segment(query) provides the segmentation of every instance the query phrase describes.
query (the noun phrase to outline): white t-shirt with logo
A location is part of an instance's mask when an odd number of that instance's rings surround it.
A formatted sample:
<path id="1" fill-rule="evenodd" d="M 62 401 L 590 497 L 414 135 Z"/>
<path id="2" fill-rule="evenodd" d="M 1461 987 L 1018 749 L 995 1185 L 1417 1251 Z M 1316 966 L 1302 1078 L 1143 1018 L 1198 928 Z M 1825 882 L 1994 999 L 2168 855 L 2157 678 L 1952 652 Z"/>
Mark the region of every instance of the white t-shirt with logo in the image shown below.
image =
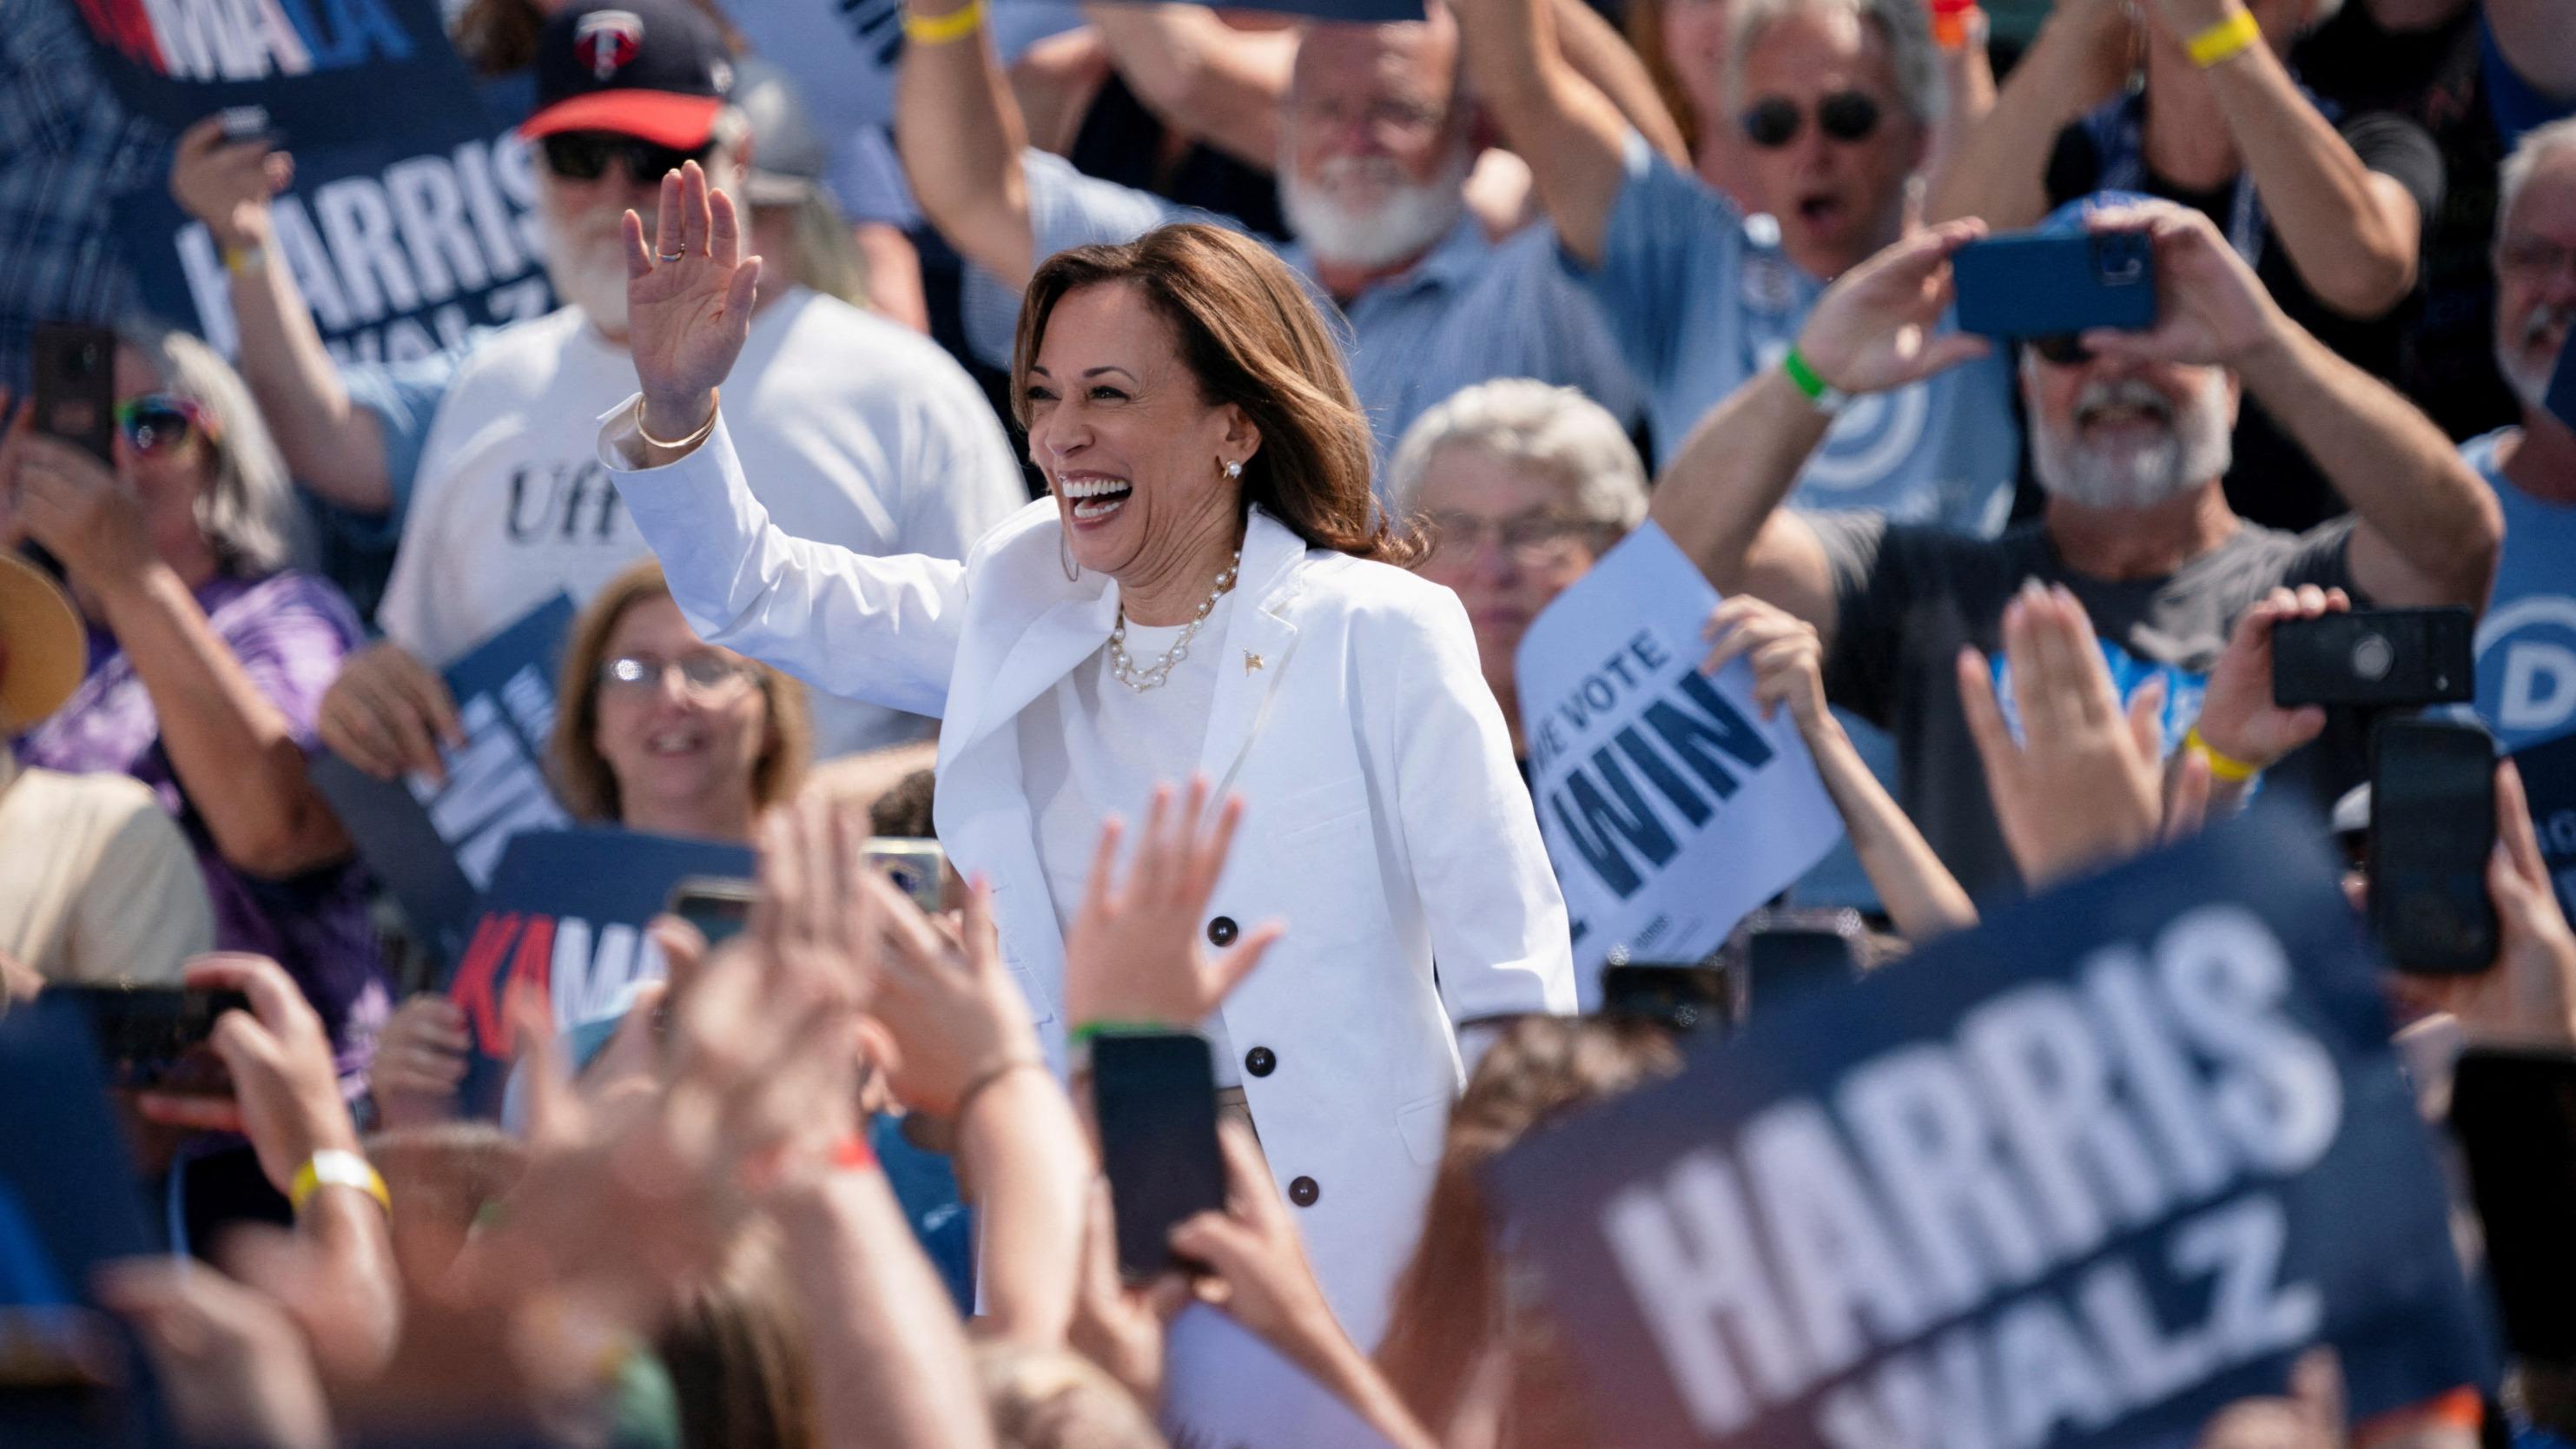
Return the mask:
<path id="1" fill-rule="evenodd" d="M 466 360 L 430 425 L 396 560 L 377 618 L 390 638 L 442 667 L 561 590 L 584 602 L 646 550 L 596 453 L 597 419 L 637 390 L 632 359 L 569 307 L 490 335 Z M 746 346 L 721 394 L 730 431 L 752 489 L 785 532 L 874 554 L 913 553 L 960 559 L 976 536 L 1026 502 L 1025 487 L 998 420 L 975 382 L 930 340 L 839 301 L 798 287 L 755 315 Z M 818 757 L 918 739 L 929 727 L 918 717 L 812 693 Z"/>

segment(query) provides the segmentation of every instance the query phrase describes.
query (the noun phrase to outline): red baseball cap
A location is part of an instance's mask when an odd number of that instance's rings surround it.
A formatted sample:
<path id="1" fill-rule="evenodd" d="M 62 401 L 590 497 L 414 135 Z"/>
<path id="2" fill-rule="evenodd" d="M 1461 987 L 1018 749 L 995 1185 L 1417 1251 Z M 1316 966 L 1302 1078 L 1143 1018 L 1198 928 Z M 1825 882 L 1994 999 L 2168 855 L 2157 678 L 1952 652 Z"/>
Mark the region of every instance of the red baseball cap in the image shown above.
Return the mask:
<path id="1" fill-rule="evenodd" d="M 551 16 L 540 38 L 534 64 L 539 108 L 517 130 L 527 140 L 573 131 L 602 131 L 628 135 L 677 150 L 696 150 L 708 143 L 733 79 L 730 55 L 715 24 L 687 0 L 619 0 L 614 4 L 575 6 Z"/>

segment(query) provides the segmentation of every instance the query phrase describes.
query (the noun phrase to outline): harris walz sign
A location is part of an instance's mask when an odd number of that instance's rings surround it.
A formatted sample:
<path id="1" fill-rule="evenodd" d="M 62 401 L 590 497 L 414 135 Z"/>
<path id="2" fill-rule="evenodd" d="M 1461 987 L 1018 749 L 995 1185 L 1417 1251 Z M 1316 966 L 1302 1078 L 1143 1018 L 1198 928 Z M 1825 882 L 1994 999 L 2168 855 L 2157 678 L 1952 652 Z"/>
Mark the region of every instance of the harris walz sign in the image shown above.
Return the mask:
<path id="1" fill-rule="evenodd" d="M 293 188 L 276 199 L 270 265 L 289 266 L 331 351 L 343 361 L 406 360 L 459 344 L 471 330 L 540 315 L 552 305 L 534 225 L 534 177 L 530 158 L 486 107 L 442 29 L 438 0 L 77 0 L 99 72 L 126 108 L 170 136 L 218 111 L 255 107 L 298 164 Z M 147 306 L 231 354 L 236 345 L 225 260 L 207 230 L 156 186 L 120 199 L 116 221 Z"/>

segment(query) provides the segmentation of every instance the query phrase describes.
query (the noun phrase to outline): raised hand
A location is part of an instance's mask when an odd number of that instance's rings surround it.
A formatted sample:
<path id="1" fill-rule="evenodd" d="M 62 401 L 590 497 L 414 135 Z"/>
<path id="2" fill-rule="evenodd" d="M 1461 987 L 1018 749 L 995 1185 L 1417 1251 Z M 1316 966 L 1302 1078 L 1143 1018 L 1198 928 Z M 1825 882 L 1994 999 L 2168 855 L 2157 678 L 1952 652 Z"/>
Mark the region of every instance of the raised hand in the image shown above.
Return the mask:
<path id="1" fill-rule="evenodd" d="M 388 638 L 375 642 L 351 656 L 324 695 L 317 722 L 320 739 L 333 753 L 379 779 L 392 780 L 409 771 L 419 771 L 440 784 L 445 784 L 441 748 L 462 748 L 466 739 L 456 706 L 443 677 Z"/>
<path id="2" fill-rule="evenodd" d="M 337 1081 L 331 1045 L 319 1018 L 288 973 L 269 959 L 244 953 L 216 953 L 193 958 L 183 970 L 189 988 L 236 990 L 248 997 L 250 1011 L 230 1010 L 217 1018 L 208 1041 L 230 1072 L 235 1095 L 225 1098 L 145 1093 L 138 1104 L 145 1118 L 168 1125 L 238 1132 L 249 1138 L 265 1176 L 283 1194 L 316 1151 L 358 1149 L 358 1135 Z"/>
<path id="3" fill-rule="evenodd" d="M 622 230 L 628 262 L 629 344 L 644 398 L 643 429 L 654 437 L 678 438 L 698 429 L 713 413 L 715 387 L 727 376 L 747 339 L 762 260 L 743 256 L 740 221 L 732 197 L 709 187 L 703 170 L 693 160 L 662 180 L 652 238 L 648 244 L 644 223 L 633 211 L 626 213 Z"/>
<path id="4" fill-rule="evenodd" d="M 444 996 L 426 992 L 409 998 L 391 1014 L 379 1035 L 368 1082 L 382 1125 L 390 1129 L 424 1126 L 449 1120 L 457 1115 L 456 1091 L 467 1073 L 471 1041 L 462 1009 Z"/>
<path id="5" fill-rule="evenodd" d="M 2159 317 L 2154 326 L 2143 331 L 2091 328 L 2080 339 L 2087 348 L 2104 355 L 2142 360 L 2234 367 L 2279 336 L 2286 320 L 2258 278 L 2205 214 L 2168 202 L 2156 201 L 2098 211 L 2087 219 L 2092 232 L 2144 231 L 2153 250 Z"/>
<path id="6" fill-rule="evenodd" d="M 2004 637 L 2023 740 L 2016 744 L 2003 717 L 1983 655 L 1964 647 L 1956 665 L 1963 708 L 1984 767 L 2003 834 L 2025 878 L 2034 887 L 2141 852 L 2157 842 L 2162 821 L 2160 732 L 2155 724 L 2164 689 L 2153 680 L 2132 699 L 2125 720 L 2087 614 L 2063 586 L 2044 588 L 2033 581 L 2005 608 Z"/>
<path id="7" fill-rule="evenodd" d="M 1175 813 L 1171 786 L 1156 786 L 1133 863 L 1122 882 L 1117 878 L 1116 859 L 1124 828 L 1115 816 L 1104 823 L 1080 911 L 1066 939 L 1065 1004 L 1072 1027 L 1111 1023 L 1186 1028 L 1209 1016 L 1285 930 L 1277 921 L 1254 926 L 1225 954 L 1210 961 L 1197 947 L 1207 908 L 1244 809 L 1239 797 L 1228 799 L 1213 825 L 1202 828 L 1210 789 L 1204 777 L 1193 777 L 1184 805 Z"/>
<path id="8" fill-rule="evenodd" d="M 226 141 L 220 116 L 203 119 L 182 132 L 175 143 L 170 192 L 184 210 L 207 225 L 219 245 L 237 248 L 266 244 L 271 232 L 270 199 L 293 183 L 294 162 L 286 152 L 271 150 L 265 141 Z"/>
<path id="9" fill-rule="evenodd" d="M 1797 337 L 1797 351 L 1826 383 L 1846 393 L 1878 392 L 1907 385 L 1990 351 L 1987 339 L 1963 333 L 1937 334 L 1937 328 L 1955 293 L 1949 258 L 1961 247 L 1985 234 L 1984 222 L 1971 218 L 1956 220 L 1913 234 L 1883 249 L 1837 280 L 1819 299 Z"/>
<path id="10" fill-rule="evenodd" d="M 1765 720 L 1772 718 L 1781 704 L 1786 702 L 1802 734 L 1819 728 L 1827 717 L 1827 702 L 1821 678 L 1821 642 L 1815 627 L 1772 604 L 1744 593 L 1723 599 L 1702 627 L 1702 635 L 1712 646 L 1700 669 L 1713 676 L 1738 656 L 1749 659 L 1754 676 L 1754 698 Z"/>
<path id="11" fill-rule="evenodd" d="M 2576 1049 L 2576 938 L 2556 898 L 2550 873 L 2539 847 L 2518 767 L 2507 759 L 2498 764 L 2495 789 L 2498 843 L 2488 868 L 2488 890 L 2498 915 L 2500 946 L 2497 961 L 2485 972 L 2463 976 L 2400 975 L 2391 979 L 2395 991 L 2414 1006 L 2451 1012 L 2472 1045 L 2513 1048 Z"/>

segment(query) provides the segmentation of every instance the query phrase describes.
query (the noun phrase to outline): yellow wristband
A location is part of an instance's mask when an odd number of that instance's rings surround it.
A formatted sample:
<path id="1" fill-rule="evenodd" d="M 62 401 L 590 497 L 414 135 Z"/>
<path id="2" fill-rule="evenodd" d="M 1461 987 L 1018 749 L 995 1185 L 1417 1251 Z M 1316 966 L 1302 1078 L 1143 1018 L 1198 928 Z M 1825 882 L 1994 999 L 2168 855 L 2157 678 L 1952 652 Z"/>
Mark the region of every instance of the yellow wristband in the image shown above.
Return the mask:
<path id="1" fill-rule="evenodd" d="M 907 40 L 915 45 L 934 46 L 965 38 L 979 30 L 985 17 L 987 0 L 973 0 L 963 8 L 943 16 L 925 17 L 906 12 L 902 29 Z"/>
<path id="2" fill-rule="evenodd" d="M 327 1149 L 315 1153 L 297 1172 L 289 1187 L 287 1195 L 292 1208 L 299 1216 L 319 1188 L 328 1185 L 355 1188 L 373 1197 L 389 1213 L 391 1209 L 389 1192 L 382 1177 L 369 1161 L 357 1152 L 340 1149 Z"/>
<path id="3" fill-rule="evenodd" d="M 2187 42 L 2187 51 L 2195 65 L 2204 69 L 2212 67 L 2255 45 L 2262 39 L 2258 23 L 2250 10 L 2239 8 L 2228 18 L 2201 31 Z"/>
<path id="4" fill-rule="evenodd" d="M 2261 766 L 2237 759 L 2216 749 L 2207 742 L 2195 724 L 2187 733 L 2183 747 L 2199 754 L 2208 762 L 2213 779 L 2234 784 L 2250 779 L 2262 773 Z"/>

